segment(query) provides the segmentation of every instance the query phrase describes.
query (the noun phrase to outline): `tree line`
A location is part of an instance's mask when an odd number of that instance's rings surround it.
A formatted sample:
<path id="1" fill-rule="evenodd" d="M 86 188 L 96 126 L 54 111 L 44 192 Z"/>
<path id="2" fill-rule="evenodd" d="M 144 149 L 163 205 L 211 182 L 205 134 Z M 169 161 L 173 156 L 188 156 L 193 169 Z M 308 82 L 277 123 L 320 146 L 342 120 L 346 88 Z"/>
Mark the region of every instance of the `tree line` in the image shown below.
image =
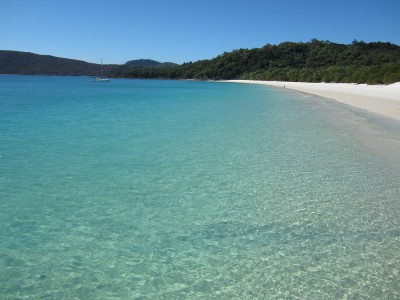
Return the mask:
<path id="1" fill-rule="evenodd" d="M 287 42 L 276 45 L 268 44 L 261 48 L 232 50 L 232 52 L 226 52 L 212 59 L 185 63 L 180 65 L 161 68 L 157 67 L 139 67 L 126 69 L 122 72 L 116 72 L 112 75 L 118 77 L 141 78 L 188 79 L 217 80 L 241 79 L 316 82 L 337 82 L 379 84 L 388 84 L 400 81 L 400 46 L 390 43 L 378 42 L 366 43 L 362 41 L 355 41 L 347 45 L 313 39 L 309 42 Z"/>

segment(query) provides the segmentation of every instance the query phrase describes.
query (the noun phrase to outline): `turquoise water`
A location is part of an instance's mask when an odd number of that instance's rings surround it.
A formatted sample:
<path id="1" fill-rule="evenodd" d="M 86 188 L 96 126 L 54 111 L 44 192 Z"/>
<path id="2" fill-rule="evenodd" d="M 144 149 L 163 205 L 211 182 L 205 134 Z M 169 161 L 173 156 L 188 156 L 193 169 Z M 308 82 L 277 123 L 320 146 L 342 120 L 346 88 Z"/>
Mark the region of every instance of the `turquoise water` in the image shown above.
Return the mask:
<path id="1" fill-rule="evenodd" d="M 2 76 L 0 81 L 0 299 L 384 299 L 400 298 L 400 170 L 392 156 L 383 153 L 369 141 L 368 133 L 360 134 L 359 127 L 385 131 L 381 135 L 392 141 L 400 141 L 399 131 L 374 123 L 374 118 L 327 100 L 268 87 L 223 83 L 179 81 L 113 80 L 109 83 L 93 83 L 86 77 Z"/>

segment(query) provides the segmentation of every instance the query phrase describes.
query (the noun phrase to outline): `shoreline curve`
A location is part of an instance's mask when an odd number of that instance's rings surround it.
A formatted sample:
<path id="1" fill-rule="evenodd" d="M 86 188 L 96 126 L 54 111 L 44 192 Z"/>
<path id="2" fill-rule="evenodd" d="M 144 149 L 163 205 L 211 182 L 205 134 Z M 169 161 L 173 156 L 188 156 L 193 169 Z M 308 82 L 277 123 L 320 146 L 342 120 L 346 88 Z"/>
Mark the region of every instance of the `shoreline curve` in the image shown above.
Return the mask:
<path id="1" fill-rule="evenodd" d="M 362 84 L 340 83 L 317 83 L 274 81 L 240 80 L 227 80 L 222 82 L 238 83 L 257 84 L 289 89 L 295 91 L 307 93 L 327 98 L 377 114 L 381 116 L 395 120 L 400 122 L 400 82 L 389 85 L 372 85 Z"/>

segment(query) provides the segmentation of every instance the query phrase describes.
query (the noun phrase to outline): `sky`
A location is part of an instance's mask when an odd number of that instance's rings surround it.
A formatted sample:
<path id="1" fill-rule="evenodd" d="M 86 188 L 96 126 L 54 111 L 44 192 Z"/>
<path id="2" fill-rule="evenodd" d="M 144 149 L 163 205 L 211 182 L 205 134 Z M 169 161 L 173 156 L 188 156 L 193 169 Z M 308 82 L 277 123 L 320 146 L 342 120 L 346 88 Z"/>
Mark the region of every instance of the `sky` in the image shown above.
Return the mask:
<path id="1" fill-rule="evenodd" d="M 287 41 L 300 42 L 307 42 L 314 38 L 348 44 L 355 40 L 368 42 L 381 41 L 400 45 L 400 0 L 340 0 L 332 1 L 310 0 L 240 0 L 184 0 L 45 0 L 0 0 L 0 49 L 23 51 L 76 59 L 97 63 L 102 59 L 104 64 L 121 64 L 134 59 L 152 59 L 162 62 L 171 62 L 180 63 L 213 58 L 223 53 L 242 48 L 250 49 Z"/>

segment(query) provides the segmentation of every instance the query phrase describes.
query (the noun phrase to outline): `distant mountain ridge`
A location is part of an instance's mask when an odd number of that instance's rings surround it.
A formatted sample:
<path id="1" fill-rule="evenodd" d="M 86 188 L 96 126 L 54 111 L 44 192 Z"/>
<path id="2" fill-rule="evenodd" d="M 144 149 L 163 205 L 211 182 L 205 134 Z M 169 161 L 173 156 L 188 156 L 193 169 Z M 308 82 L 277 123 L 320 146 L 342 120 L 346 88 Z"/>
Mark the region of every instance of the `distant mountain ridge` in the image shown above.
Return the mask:
<path id="1" fill-rule="evenodd" d="M 93 64 L 78 60 L 56 57 L 49 55 L 40 55 L 35 53 L 14 51 L 0 50 L 0 73 L 5 74 L 18 74 L 25 75 L 29 74 L 34 75 L 96 75 L 99 71 L 99 67 L 97 64 Z"/>
<path id="2" fill-rule="evenodd" d="M 99 75 L 100 69 L 100 65 L 79 60 L 57 57 L 49 55 L 42 55 L 29 52 L 25 52 L 8 50 L 0 50 L 0 74 L 40 75 L 83 75 L 94 76 Z M 112 64 L 103 64 L 104 73 L 108 76 L 115 76 L 123 71 L 125 72 L 133 68 L 158 67 L 166 67 L 175 66 L 178 64 L 168 63 L 162 63 L 154 60 L 146 59 L 140 59 L 136 60 L 132 60 L 122 65 Z"/>
<path id="3" fill-rule="evenodd" d="M 148 59 L 139 59 L 135 60 L 132 60 L 127 62 L 122 66 L 137 67 L 165 67 L 176 66 L 177 64 L 169 62 L 162 63 L 154 60 Z"/>

